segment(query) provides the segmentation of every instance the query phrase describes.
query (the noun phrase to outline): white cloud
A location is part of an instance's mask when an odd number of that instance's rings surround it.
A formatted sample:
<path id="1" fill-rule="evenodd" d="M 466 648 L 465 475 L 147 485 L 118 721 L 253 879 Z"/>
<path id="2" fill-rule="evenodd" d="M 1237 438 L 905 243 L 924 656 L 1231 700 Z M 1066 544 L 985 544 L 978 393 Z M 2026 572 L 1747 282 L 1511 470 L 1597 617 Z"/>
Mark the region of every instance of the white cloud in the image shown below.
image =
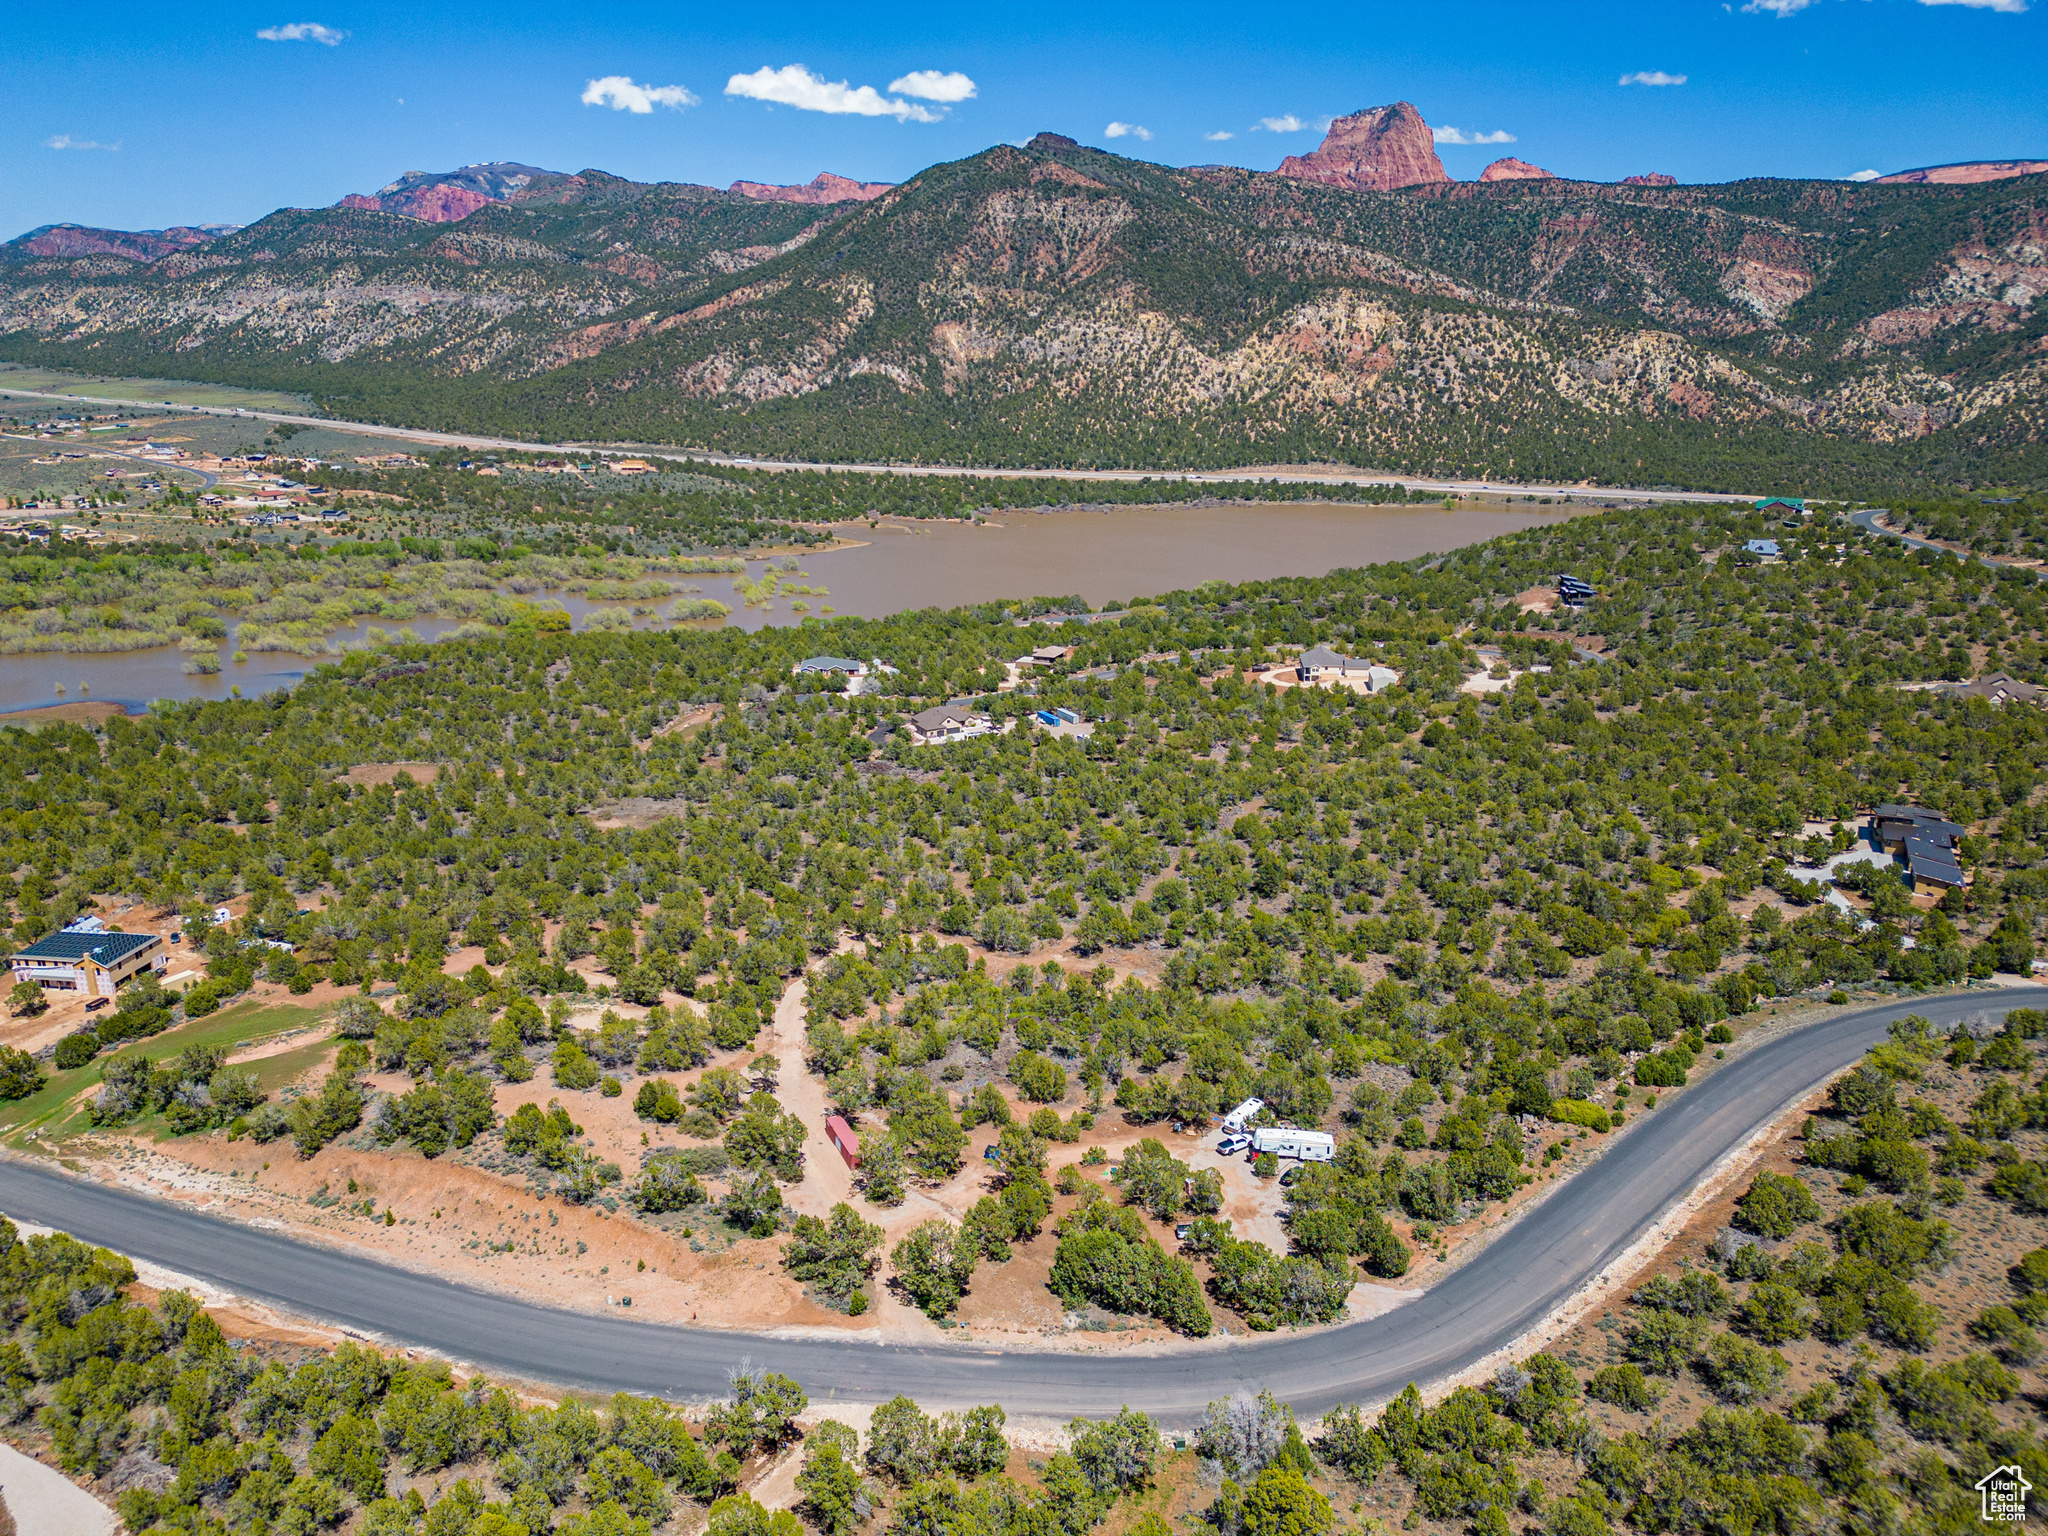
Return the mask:
<path id="1" fill-rule="evenodd" d="M 2027 11 L 2029 0 L 1918 0 L 1923 5 L 1948 5 L 1957 4 L 1976 9 L 1983 9 L 2006 14 L 2019 14 Z"/>
<path id="2" fill-rule="evenodd" d="M 1144 141 L 1150 141 L 1153 137 L 1152 131 L 1142 126 L 1112 120 L 1104 130 L 1105 137 L 1113 139 L 1129 136 Z"/>
<path id="3" fill-rule="evenodd" d="M 1497 130 L 1487 133 L 1469 133 L 1451 126 L 1433 128 L 1434 143 L 1463 146 L 1505 144 L 1517 142 L 1516 136 L 1504 130 Z"/>
<path id="4" fill-rule="evenodd" d="M 625 111 L 638 115 L 649 115 L 658 104 L 676 111 L 698 104 L 698 97 L 681 85 L 656 86 L 636 84 L 629 76 L 615 75 L 588 81 L 580 99 L 585 105 L 607 105 L 616 111 Z"/>
<path id="5" fill-rule="evenodd" d="M 1865 182 L 1877 179 L 1882 173 L 1874 169 L 1865 169 L 1849 175 L 1845 179 L 1854 182 Z"/>
<path id="6" fill-rule="evenodd" d="M 847 81 L 828 82 L 798 63 L 777 70 L 765 66 L 753 73 L 731 75 L 724 92 L 728 95 L 836 115 L 893 116 L 899 121 L 940 122 L 944 113 L 899 99 L 886 98 L 871 86 L 851 87 Z"/>
<path id="7" fill-rule="evenodd" d="M 1276 117 L 1264 117 L 1250 131 L 1266 131 L 1276 133 L 1289 133 L 1301 131 L 1307 128 L 1309 124 L 1295 115 L 1291 113 Z"/>
<path id="8" fill-rule="evenodd" d="M 977 97 L 976 83 L 962 72 L 942 72 L 934 70 L 919 70 L 910 72 L 891 82 L 888 88 L 890 92 L 942 103 L 956 103 Z"/>
<path id="9" fill-rule="evenodd" d="M 1782 19 L 1817 4 L 1820 0 L 1750 0 L 1743 7 L 1743 11 L 1748 14 L 1771 13 Z"/>
<path id="10" fill-rule="evenodd" d="M 255 36 L 262 40 L 287 42 L 312 41 L 331 47 L 337 46 L 350 34 L 344 30 L 338 30 L 316 22 L 298 22 L 259 29 Z"/>
<path id="11" fill-rule="evenodd" d="M 89 150 L 120 151 L 121 145 L 119 141 L 112 143 L 102 143 L 95 141 L 73 139 L 69 134 L 60 134 L 44 141 L 44 147 L 54 150 Z"/>
<path id="12" fill-rule="evenodd" d="M 1684 74 L 1672 74 L 1659 70 L 1654 71 L 1639 71 L 1623 74 L 1618 81 L 1618 85 L 1672 86 L 1686 84 L 1688 76 Z"/>
<path id="13" fill-rule="evenodd" d="M 1210 142 L 1219 142 L 1234 139 L 1234 134 L 1230 131 L 1220 130 L 1204 134 L 1204 139 Z"/>

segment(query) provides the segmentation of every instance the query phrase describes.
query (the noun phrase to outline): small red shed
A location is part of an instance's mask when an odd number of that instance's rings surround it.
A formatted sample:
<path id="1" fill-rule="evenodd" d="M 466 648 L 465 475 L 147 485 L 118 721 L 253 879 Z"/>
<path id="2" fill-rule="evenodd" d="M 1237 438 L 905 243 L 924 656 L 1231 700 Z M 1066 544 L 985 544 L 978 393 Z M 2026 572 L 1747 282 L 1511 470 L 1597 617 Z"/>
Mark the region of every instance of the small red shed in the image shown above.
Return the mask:
<path id="1" fill-rule="evenodd" d="M 826 1130 L 828 1137 L 850 1168 L 857 1168 L 859 1164 L 858 1143 L 855 1134 L 846 1120 L 837 1114 L 827 1117 Z"/>

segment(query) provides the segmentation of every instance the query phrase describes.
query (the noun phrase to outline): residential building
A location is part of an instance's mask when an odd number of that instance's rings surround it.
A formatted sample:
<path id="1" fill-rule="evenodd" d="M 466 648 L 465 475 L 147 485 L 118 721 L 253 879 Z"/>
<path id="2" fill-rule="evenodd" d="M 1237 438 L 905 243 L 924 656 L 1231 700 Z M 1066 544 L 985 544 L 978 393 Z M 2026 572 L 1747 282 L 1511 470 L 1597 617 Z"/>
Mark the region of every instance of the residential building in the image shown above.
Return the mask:
<path id="1" fill-rule="evenodd" d="M 48 989 L 83 992 L 92 997 L 111 997 L 120 983 L 145 969 L 163 970 L 168 964 L 168 954 L 160 935 L 127 933 L 82 925 L 53 933 L 11 956 L 10 967 L 15 983 L 34 982 Z"/>
<path id="2" fill-rule="evenodd" d="M 1327 645 L 1319 645 L 1304 652 L 1298 660 L 1296 668 L 1299 679 L 1304 682 L 1316 682 L 1329 675 L 1339 678 L 1351 676 L 1354 671 L 1363 672 L 1370 663 L 1342 655 Z"/>
<path id="3" fill-rule="evenodd" d="M 1754 502 L 1754 510 L 1761 513 L 1779 512 L 1805 515 L 1807 511 L 1803 498 L 1789 497 L 1772 497 Z"/>
<path id="4" fill-rule="evenodd" d="M 1869 828 L 1874 842 L 1901 861 L 1905 877 L 1916 894 L 1941 894 L 1967 882 L 1959 860 L 1959 848 L 1965 829 L 1933 810 L 1887 803 L 1877 806 L 1869 814 Z"/>
<path id="5" fill-rule="evenodd" d="M 1031 663 L 1037 665 L 1048 665 L 1070 658 L 1075 648 L 1069 645 L 1048 644 L 1034 648 L 1027 659 Z"/>
<path id="6" fill-rule="evenodd" d="M 1363 680 L 1369 693 L 1379 694 L 1399 681 L 1399 673 L 1392 669 L 1363 659 L 1345 656 L 1326 646 L 1317 646 L 1303 653 L 1296 663 L 1296 675 L 1304 683 Z"/>
<path id="7" fill-rule="evenodd" d="M 1775 540 L 1765 539 L 1752 539 L 1745 542 L 1745 552 L 1769 559 L 1777 558 L 1781 555 L 1780 547 Z"/>
<path id="8" fill-rule="evenodd" d="M 1966 685 L 1955 686 L 1944 691 L 1955 697 L 1982 699 L 1999 706 L 2010 702 L 2031 703 L 2038 699 L 2042 691 L 2039 687 L 2012 677 L 2003 671 L 1987 675 Z"/>
<path id="9" fill-rule="evenodd" d="M 1592 585 L 1573 575 L 1561 573 L 1557 582 L 1560 600 L 1568 606 L 1582 606 L 1592 601 L 1597 594 L 1596 590 Z"/>
<path id="10" fill-rule="evenodd" d="M 972 713 L 960 704 L 947 704 L 922 711 L 912 717 L 909 728 L 913 741 L 918 744 L 937 744 L 990 733 L 995 729 L 993 721 L 989 716 Z"/>
<path id="11" fill-rule="evenodd" d="M 864 663 L 850 658 L 822 655 L 806 658 L 796 664 L 793 670 L 796 675 L 842 673 L 855 677 L 864 676 L 867 670 Z"/>

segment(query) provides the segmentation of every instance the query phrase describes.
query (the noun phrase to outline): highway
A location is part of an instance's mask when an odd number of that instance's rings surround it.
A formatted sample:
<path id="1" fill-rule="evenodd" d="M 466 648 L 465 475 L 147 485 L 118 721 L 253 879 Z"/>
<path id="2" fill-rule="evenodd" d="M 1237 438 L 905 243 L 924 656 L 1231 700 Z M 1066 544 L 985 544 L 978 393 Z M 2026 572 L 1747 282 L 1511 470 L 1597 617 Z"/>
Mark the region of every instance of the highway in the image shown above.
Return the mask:
<path id="1" fill-rule="evenodd" d="M 728 1370 L 741 1359 L 797 1377 L 813 1400 L 879 1401 L 904 1392 L 931 1408 L 998 1401 L 1014 1416 L 1107 1415 L 1128 1402 L 1177 1425 L 1192 1421 L 1206 1402 L 1242 1388 L 1271 1390 L 1307 1417 L 1341 1401 L 1372 1401 L 1455 1374 L 1522 1336 L 1603 1269 L 1759 1127 L 1882 1039 L 1890 1022 L 1917 1011 L 1943 1030 L 1961 1019 L 1987 1025 L 2045 994 L 2026 986 L 1923 998 L 1836 1016 L 1745 1051 L 1653 1112 L 1637 1115 L 1605 1154 L 1507 1229 L 1479 1256 L 1391 1314 L 1334 1328 L 1151 1353 L 1022 1351 L 791 1338 L 639 1323 L 616 1311 L 595 1315 L 557 1310 L 386 1265 L 343 1248 L 322 1248 L 58 1172 L 46 1164 L 15 1158 L 0 1162 L 0 1209 L 295 1312 L 453 1357 L 501 1377 L 701 1401 L 724 1393 Z"/>
<path id="2" fill-rule="evenodd" d="M 1637 502 L 1738 502 L 1754 500 L 1751 494 L 1621 489 L 1588 485 L 1546 485 L 1470 479 L 1419 479 L 1384 471 L 1312 473 L 1249 469 L 1168 472 L 1137 470 L 1017 469 L 877 463 L 838 463 L 759 459 L 657 445 L 551 443 L 376 425 L 339 419 L 243 409 L 111 398 L 0 387 L 0 395 L 69 403 L 94 404 L 285 423 L 438 447 L 577 455 L 656 455 L 689 462 L 772 471 L 812 470 L 934 477 L 1060 478 L 1085 481 L 1171 480 L 1195 486 L 1251 478 L 1289 483 L 1341 485 L 1403 484 L 1410 489 L 1461 495 L 1477 493 L 1547 496 L 1591 502 L 1622 500 Z"/>

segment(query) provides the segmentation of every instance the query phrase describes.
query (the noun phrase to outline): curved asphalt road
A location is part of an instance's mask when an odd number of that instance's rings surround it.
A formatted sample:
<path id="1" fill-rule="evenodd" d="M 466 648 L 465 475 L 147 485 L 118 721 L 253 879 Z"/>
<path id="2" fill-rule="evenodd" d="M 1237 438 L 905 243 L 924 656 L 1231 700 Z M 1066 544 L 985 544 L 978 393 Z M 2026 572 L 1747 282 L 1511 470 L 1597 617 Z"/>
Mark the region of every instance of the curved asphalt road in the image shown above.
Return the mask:
<path id="1" fill-rule="evenodd" d="M 1850 522 L 1861 529 L 1899 540 L 1912 548 L 1934 551 L 1939 554 L 1955 556 L 1957 551 L 1880 524 L 1877 520 L 1890 509 L 1876 508 L 1850 514 Z M 1972 555 L 1977 563 L 2000 572 L 2027 568 L 2014 566 L 1979 555 Z M 2031 572 L 2037 579 L 2048 580 L 2048 567 L 2033 567 Z"/>
<path id="2" fill-rule="evenodd" d="M 902 1391 L 930 1407 L 999 1401 L 1013 1414 L 1052 1417 L 1107 1414 L 1130 1402 L 1175 1423 L 1194 1419 L 1207 1401 L 1240 1389 L 1269 1389 L 1307 1415 L 1344 1400 L 1371 1401 L 1457 1372 L 1516 1339 L 1598 1272 L 1760 1125 L 1882 1039 L 1890 1022 L 1917 1011 L 1942 1028 L 1962 1019 L 1990 1021 L 2042 994 L 2032 988 L 1981 991 L 1886 1005 L 1811 1025 L 1747 1052 L 1627 1128 L 1603 1157 L 1563 1185 L 1467 1265 L 1390 1315 L 1329 1330 L 1278 1335 L 1253 1343 L 1143 1355 L 884 1345 L 827 1339 L 780 1339 L 555 1310 L 395 1268 L 348 1251 L 318 1248 L 125 1191 L 75 1180 L 35 1162 L 0 1161 L 0 1209 L 295 1311 L 434 1350 L 503 1375 L 580 1387 L 702 1400 L 725 1392 L 728 1369 L 743 1357 L 797 1377 L 814 1400 L 880 1401 Z"/>

